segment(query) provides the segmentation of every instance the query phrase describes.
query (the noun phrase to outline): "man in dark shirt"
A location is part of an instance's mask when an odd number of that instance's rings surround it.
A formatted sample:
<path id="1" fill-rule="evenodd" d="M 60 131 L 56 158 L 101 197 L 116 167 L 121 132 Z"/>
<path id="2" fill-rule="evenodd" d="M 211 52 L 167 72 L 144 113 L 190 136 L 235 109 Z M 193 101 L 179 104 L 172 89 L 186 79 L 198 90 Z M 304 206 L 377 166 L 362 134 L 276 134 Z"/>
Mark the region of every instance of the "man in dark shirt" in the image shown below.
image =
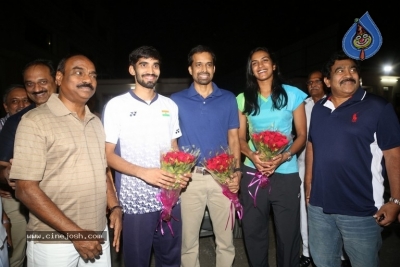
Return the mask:
<path id="1" fill-rule="evenodd" d="M 46 102 L 52 93 L 56 92 L 55 75 L 55 71 L 50 61 L 40 59 L 31 62 L 26 65 L 23 71 L 23 78 L 27 94 L 29 98 L 33 103 L 24 109 L 8 118 L 0 134 L 0 183 L 8 184 L 8 198 L 2 196 L 3 208 L 10 219 L 12 225 L 11 232 L 13 247 L 13 252 L 10 261 L 10 267 L 23 266 L 25 256 L 26 240 L 26 220 L 27 212 L 23 205 L 14 197 L 14 189 L 15 183 L 8 180 L 13 154 L 15 135 L 17 128 L 22 116 L 30 110 Z M 4 189 L 2 195 L 6 194 Z"/>
<path id="2" fill-rule="evenodd" d="M 3 106 L 6 112 L 6 116 L 0 119 L 0 132 L 6 121 L 10 116 L 15 114 L 23 109 L 28 106 L 29 106 L 30 102 L 27 95 L 26 91 L 23 85 L 15 84 L 11 84 L 6 90 L 6 92 L 3 97 Z"/>
<path id="3" fill-rule="evenodd" d="M 310 251 L 316 266 L 339 266 L 343 246 L 353 266 L 374 267 L 379 265 L 379 252 L 382 242 L 381 232 L 382 226 L 386 226 L 396 220 L 400 209 L 400 126 L 392 105 L 382 98 L 364 91 L 360 84 L 359 66 L 357 61 L 347 56 L 342 51 L 333 55 L 324 68 L 324 82 L 332 90 L 328 96 L 314 105 L 311 117 L 306 153 L 305 193 L 308 210 L 309 241 Z M 384 203 L 383 168 L 386 168 L 391 190 L 390 202 Z"/>

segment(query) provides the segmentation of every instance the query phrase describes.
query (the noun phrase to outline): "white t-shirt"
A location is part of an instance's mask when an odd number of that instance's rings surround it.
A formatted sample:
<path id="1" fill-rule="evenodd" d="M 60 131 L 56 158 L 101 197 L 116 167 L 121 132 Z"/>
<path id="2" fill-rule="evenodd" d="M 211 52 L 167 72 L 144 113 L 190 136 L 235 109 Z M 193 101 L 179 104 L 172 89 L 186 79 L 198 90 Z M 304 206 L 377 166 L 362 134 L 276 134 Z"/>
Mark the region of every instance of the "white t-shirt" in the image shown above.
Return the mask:
<path id="1" fill-rule="evenodd" d="M 160 153 L 166 149 L 171 148 L 171 140 L 175 139 L 181 136 L 178 117 L 178 106 L 170 99 L 158 94 L 149 104 L 136 96 L 134 90 L 116 97 L 110 100 L 107 104 L 104 111 L 103 120 L 106 136 L 106 142 L 117 144 L 117 149 L 118 153 L 121 157 L 129 162 L 142 167 L 151 168 L 160 168 Z M 142 214 L 161 210 L 162 204 L 155 198 L 160 189 L 146 183 L 141 179 L 123 174 L 116 174 L 116 184 L 120 201 L 125 213 L 132 214 Z"/>

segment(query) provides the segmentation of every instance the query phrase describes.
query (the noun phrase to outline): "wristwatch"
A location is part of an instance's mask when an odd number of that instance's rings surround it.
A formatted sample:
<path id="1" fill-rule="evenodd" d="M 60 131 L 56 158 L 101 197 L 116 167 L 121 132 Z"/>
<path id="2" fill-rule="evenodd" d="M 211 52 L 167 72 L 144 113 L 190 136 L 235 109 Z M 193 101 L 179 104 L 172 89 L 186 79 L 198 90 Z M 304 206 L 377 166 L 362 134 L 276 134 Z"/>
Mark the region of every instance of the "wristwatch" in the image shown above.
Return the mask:
<path id="1" fill-rule="evenodd" d="M 290 150 L 289 150 L 284 153 L 287 153 L 289 155 L 286 161 L 290 161 L 292 157 L 292 154 Z"/>

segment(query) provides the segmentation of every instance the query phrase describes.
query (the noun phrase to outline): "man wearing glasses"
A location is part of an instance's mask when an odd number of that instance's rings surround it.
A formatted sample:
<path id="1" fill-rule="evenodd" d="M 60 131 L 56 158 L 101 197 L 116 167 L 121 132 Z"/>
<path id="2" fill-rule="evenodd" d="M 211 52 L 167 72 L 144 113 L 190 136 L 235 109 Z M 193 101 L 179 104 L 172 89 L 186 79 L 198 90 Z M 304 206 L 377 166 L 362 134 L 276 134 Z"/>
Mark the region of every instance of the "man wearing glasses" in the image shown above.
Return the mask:
<path id="1" fill-rule="evenodd" d="M 298 162 L 299 174 L 302 181 L 301 187 L 300 220 L 300 224 L 302 240 L 302 255 L 300 261 L 300 267 L 308 267 L 311 263 L 311 258 L 308 247 L 308 231 L 307 214 L 305 202 L 304 187 L 305 161 L 305 147 L 298 158 Z M 305 107 L 307 122 L 307 133 L 309 127 L 312 109 L 315 103 L 322 98 L 326 96 L 327 89 L 323 81 L 323 76 L 321 72 L 317 70 L 310 73 L 306 83 L 308 92 L 310 97 L 305 100 Z"/>
<path id="2" fill-rule="evenodd" d="M 321 71 L 315 70 L 317 71 L 314 71 L 309 74 L 308 79 L 306 83 L 308 92 L 310 96 L 310 97 L 305 100 L 305 105 L 307 121 L 307 129 L 308 127 L 310 122 L 311 112 L 314 105 L 314 104 L 322 98 L 325 97 L 328 90 L 326 86 L 323 81 L 323 75 Z"/>

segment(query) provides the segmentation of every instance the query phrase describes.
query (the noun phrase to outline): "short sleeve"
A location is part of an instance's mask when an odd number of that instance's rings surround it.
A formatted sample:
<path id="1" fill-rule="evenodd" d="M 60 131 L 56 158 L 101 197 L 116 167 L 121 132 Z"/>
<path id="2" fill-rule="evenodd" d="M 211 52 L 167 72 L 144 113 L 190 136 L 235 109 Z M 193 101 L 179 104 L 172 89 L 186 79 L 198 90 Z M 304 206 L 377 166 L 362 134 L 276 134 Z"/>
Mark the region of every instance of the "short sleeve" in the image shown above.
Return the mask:
<path id="1" fill-rule="evenodd" d="M 43 177 L 46 164 L 46 139 L 39 126 L 36 122 L 28 118 L 23 117 L 19 124 L 15 137 L 14 156 L 10 174 L 10 179 L 17 179 L 26 180 L 41 181 Z"/>
<path id="2" fill-rule="evenodd" d="M 386 150 L 394 148 L 400 146 L 400 127 L 399 122 L 392 105 L 389 102 L 384 108 L 381 113 L 377 128 L 377 141 L 379 146 L 381 150 Z"/>
<path id="3" fill-rule="evenodd" d="M 172 126 L 172 131 L 173 131 L 171 135 L 173 139 L 180 138 L 178 137 L 182 136 L 182 135 L 179 123 L 179 121 L 178 106 L 171 100 L 173 103 L 173 117 L 171 122 Z"/>
<path id="4" fill-rule="evenodd" d="M 109 101 L 106 105 L 104 109 L 102 120 L 106 137 L 106 142 L 114 144 L 117 144 L 119 137 L 120 127 L 119 114 L 122 114 L 119 110 L 118 103 L 114 98 Z"/>
<path id="5" fill-rule="evenodd" d="M 229 100 L 230 111 L 229 113 L 230 117 L 229 122 L 229 129 L 235 129 L 239 128 L 240 124 L 239 123 L 239 118 L 238 113 L 237 102 L 233 93 L 228 92 L 230 93 Z"/>
<path id="6" fill-rule="evenodd" d="M 240 93 L 236 98 L 237 103 L 238 107 L 239 110 L 243 112 L 244 108 L 244 101 L 245 103 L 244 93 Z"/>
<path id="7" fill-rule="evenodd" d="M 293 111 L 297 109 L 298 108 L 300 104 L 302 104 L 307 97 L 307 94 L 303 92 L 303 91 L 296 87 L 285 85 L 284 86 L 284 87 L 288 94 L 290 94 L 292 97 L 289 96 L 289 101 L 292 102 L 288 105 L 292 108 Z"/>

